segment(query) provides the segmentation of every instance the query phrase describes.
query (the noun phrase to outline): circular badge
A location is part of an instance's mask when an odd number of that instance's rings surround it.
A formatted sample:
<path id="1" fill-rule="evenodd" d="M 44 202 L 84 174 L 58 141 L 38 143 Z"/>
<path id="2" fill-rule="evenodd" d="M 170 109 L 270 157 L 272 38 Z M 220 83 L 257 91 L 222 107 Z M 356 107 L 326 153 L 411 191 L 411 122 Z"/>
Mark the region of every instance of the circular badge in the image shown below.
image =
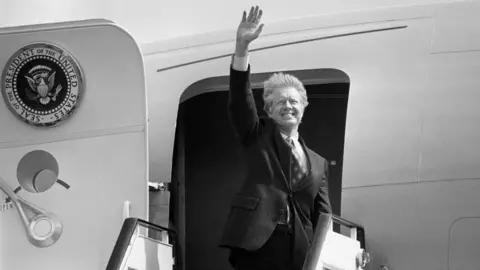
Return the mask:
<path id="1" fill-rule="evenodd" d="M 80 68 L 74 58 L 67 52 L 56 45 L 44 43 L 34 43 L 26 46 L 17 51 L 9 60 L 3 71 L 1 85 L 2 94 L 6 104 L 12 112 L 23 121 L 31 125 L 47 127 L 56 126 L 64 121 L 73 114 L 78 107 L 83 96 L 84 87 L 83 82 L 83 76 Z"/>

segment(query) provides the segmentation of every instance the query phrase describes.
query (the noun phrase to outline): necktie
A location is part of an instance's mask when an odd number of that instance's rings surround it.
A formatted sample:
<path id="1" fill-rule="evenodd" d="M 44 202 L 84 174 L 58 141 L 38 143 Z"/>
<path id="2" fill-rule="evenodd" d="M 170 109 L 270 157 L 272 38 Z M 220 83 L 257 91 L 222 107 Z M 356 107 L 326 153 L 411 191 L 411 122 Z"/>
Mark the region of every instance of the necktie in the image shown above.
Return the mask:
<path id="1" fill-rule="evenodd" d="M 292 185 L 296 184 L 303 178 L 307 171 L 307 169 L 305 165 L 303 167 L 300 163 L 301 159 L 300 155 L 296 148 L 292 138 L 291 137 L 287 137 L 287 141 L 289 146 L 290 146 L 292 152 L 291 173 L 291 177 Z"/>

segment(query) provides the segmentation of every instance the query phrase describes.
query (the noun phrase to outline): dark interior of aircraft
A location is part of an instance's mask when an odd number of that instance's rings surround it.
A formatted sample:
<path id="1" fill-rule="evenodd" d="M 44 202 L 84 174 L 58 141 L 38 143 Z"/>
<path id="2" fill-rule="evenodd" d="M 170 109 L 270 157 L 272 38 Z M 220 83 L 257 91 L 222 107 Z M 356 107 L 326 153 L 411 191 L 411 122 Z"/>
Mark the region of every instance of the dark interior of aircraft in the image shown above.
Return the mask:
<path id="1" fill-rule="evenodd" d="M 227 109 L 228 91 L 217 91 L 200 94 L 180 104 L 176 132 L 172 180 L 185 183 L 185 247 L 185 258 L 176 261 L 185 265 L 185 269 L 211 270 L 220 269 L 231 269 L 228 260 L 228 251 L 217 247 L 229 210 L 230 199 L 239 188 L 244 177 L 243 163 L 239 144 L 228 121 Z M 349 83 L 331 83 L 327 84 L 306 85 L 309 101 L 299 132 L 306 142 L 307 146 L 328 160 L 330 163 L 329 192 L 334 215 L 340 215 L 341 205 L 342 170 Z M 174 227 L 179 227 L 179 221 L 177 200 L 171 199 L 170 220 Z M 261 89 L 253 89 L 259 114 L 264 115 Z M 173 189 L 172 198 L 178 197 L 178 190 Z M 340 229 L 335 227 L 335 232 Z"/>

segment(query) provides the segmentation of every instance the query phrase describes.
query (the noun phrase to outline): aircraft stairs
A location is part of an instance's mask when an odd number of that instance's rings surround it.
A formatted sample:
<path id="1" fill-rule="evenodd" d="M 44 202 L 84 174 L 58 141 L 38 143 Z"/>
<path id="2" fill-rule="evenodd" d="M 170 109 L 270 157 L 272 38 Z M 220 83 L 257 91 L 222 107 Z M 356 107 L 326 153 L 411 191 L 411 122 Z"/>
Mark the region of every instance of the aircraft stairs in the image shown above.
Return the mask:
<path id="1" fill-rule="evenodd" d="M 177 235 L 174 231 L 137 218 L 127 218 L 124 222 L 106 269 L 111 270 L 181 270 L 176 262 L 178 246 Z M 365 247 L 365 232 L 363 227 L 359 225 L 335 215 L 320 215 L 318 224 L 311 247 L 304 264 L 303 270 L 362 270 L 370 260 Z M 333 223 L 340 225 L 347 232 L 348 236 L 333 230 Z"/>

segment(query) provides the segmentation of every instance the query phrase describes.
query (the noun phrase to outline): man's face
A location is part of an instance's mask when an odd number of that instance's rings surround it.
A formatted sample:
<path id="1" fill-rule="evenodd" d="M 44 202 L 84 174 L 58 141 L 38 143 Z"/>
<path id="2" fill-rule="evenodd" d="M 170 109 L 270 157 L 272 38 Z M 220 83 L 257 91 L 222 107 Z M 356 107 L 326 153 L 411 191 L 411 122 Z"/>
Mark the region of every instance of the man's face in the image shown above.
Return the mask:
<path id="1" fill-rule="evenodd" d="M 286 87 L 284 88 L 276 89 L 271 96 L 272 100 L 272 104 L 270 108 L 269 116 L 273 119 L 280 125 L 284 128 L 291 129 L 297 127 L 300 123 L 303 116 L 304 108 L 301 98 L 300 93 L 293 87 Z"/>

